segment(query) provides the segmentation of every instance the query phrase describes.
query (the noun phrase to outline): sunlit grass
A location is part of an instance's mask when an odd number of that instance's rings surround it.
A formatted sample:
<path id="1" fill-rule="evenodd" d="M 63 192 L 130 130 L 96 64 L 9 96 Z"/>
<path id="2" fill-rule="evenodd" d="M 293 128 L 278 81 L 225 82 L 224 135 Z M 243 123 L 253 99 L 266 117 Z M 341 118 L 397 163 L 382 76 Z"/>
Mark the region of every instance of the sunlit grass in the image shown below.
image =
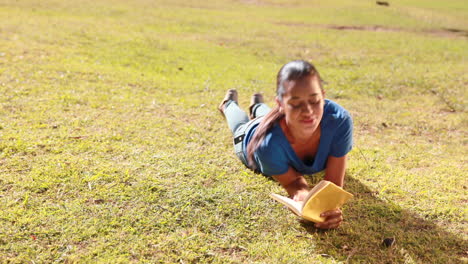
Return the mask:
<path id="1" fill-rule="evenodd" d="M 403 263 L 455 263 L 466 261 L 466 126 L 468 56 L 466 6 L 463 1 L 392 1 L 390 7 L 381 7 L 367 1 L 131 1 L 24 1 L 0 2 L 0 230 L 0 262 L 23 263 L 77 262 L 236 263 Z M 268 198 L 270 192 L 284 192 L 275 182 L 246 170 L 234 156 L 228 129 L 216 108 L 226 89 L 238 88 L 244 109 L 252 92 L 262 92 L 272 106 L 276 72 L 283 63 L 296 58 L 311 60 L 326 81 L 327 96 L 343 105 L 352 113 L 355 123 L 355 146 L 350 155 L 345 188 L 355 194 L 355 199 L 344 208 L 346 221 L 340 229 L 324 232 L 302 222 Z M 385 237 L 396 237 L 396 245 L 387 249 L 380 244 Z M 321 174 L 306 178 L 312 183 L 320 181 Z"/>

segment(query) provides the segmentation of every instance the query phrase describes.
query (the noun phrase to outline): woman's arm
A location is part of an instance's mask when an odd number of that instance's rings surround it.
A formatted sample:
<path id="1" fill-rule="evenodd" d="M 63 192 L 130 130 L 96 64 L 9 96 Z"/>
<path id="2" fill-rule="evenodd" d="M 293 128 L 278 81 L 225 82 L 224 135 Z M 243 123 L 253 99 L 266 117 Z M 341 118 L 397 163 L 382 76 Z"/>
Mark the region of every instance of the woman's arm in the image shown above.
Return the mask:
<path id="1" fill-rule="evenodd" d="M 325 171 L 325 175 L 324 179 L 328 181 L 330 181 L 341 187 L 343 187 L 345 173 L 346 165 L 347 155 L 346 155 L 342 157 L 337 157 L 329 156 L 327 162 Z"/>
<path id="2" fill-rule="evenodd" d="M 341 187 L 343 187 L 345 171 L 346 167 L 346 155 L 342 157 L 336 157 L 330 156 L 327 161 L 327 165 L 325 171 L 325 177 L 324 179 L 332 182 Z M 342 211 L 338 209 L 323 212 L 321 215 L 327 219 L 324 222 L 314 225 L 318 228 L 327 229 L 338 228 L 343 220 Z"/>
<path id="3" fill-rule="evenodd" d="M 281 184 L 283 188 L 287 191 L 289 195 L 293 200 L 298 201 L 302 201 L 307 195 L 310 188 L 302 174 L 298 172 L 291 167 L 290 166 L 286 173 L 279 175 L 273 175 L 272 177 Z"/>

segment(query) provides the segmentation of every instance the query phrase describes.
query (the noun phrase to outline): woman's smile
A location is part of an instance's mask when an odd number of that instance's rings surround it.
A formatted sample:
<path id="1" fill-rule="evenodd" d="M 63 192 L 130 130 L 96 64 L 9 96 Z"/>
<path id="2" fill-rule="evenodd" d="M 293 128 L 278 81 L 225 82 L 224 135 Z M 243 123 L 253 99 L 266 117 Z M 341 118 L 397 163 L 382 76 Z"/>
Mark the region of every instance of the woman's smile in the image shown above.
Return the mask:
<path id="1" fill-rule="evenodd" d="M 300 122 L 307 125 L 313 125 L 315 123 L 315 119 L 311 118 L 305 118 L 307 119 L 302 119 Z"/>

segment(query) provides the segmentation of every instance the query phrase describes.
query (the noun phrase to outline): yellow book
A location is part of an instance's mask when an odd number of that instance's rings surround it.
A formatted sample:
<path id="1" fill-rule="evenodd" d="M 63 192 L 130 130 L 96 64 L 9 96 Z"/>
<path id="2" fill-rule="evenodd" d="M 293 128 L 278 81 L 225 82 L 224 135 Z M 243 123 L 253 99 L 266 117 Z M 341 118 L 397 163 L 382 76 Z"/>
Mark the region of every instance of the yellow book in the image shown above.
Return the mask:
<path id="1" fill-rule="evenodd" d="M 329 181 L 321 180 L 309 193 L 303 202 L 297 202 L 287 197 L 276 194 L 269 194 L 272 198 L 291 209 L 295 214 L 307 220 L 317 223 L 325 221 L 325 218 L 321 217 L 320 214 L 326 211 L 336 209 L 340 207 L 354 196 L 340 187 Z"/>

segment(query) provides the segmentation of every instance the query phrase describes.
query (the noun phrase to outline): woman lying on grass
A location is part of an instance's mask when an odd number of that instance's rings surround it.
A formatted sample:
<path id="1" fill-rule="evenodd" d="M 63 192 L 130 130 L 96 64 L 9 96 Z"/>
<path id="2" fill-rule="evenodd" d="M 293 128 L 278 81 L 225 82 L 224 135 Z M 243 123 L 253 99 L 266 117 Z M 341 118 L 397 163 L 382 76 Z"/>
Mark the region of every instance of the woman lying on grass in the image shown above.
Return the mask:
<path id="1" fill-rule="evenodd" d="M 261 94 L 253 95 L 249 109 L 250 118 L 239 108 L 237 91 L 232 89 L 228 91 L 219 108 L 226 118 L 229 127 L 234 136 L 235 153 L 248 168 L 273 178 L 280 183 L 294 200 L 301 201 L 305 198 L 310 188 L 303 175 L 316 173 L 325 169 L 325 179 L 334 183 L 339 186 L 343 186 L 346 164 L 346 156 L 352 147 L 352 120 L 348 112 L 335 102 L 326 99 L 319 74 L 313 65 L 305 61 L 293 61 L 284 65 L 277 74 L 276 107 L 271 109 L 265 104 Z M 321 215 L 327 219 L 315 227 L 326 229 L 339 227 L 343 219 L 341 210 L 337 209 L 325 212 Z"/>

